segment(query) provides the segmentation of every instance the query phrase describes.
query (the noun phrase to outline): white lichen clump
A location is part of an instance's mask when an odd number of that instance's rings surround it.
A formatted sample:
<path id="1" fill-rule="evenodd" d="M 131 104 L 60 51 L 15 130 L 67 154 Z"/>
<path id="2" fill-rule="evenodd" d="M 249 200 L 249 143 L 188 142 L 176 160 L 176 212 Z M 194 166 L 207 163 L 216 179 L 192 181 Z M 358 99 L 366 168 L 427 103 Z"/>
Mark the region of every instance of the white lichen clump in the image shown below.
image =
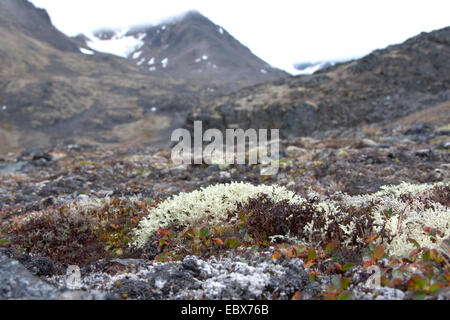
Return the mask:
<path id="1" fill-rule="evenodd" d="M 207 222 L 211 224 L 217 224 L 225 222 L 228 217 L 228 212 L 233 213 L 239 204 L 245 204 L 251 198 L 255 198 L 262 194 L 266 195 L 276 203 L 284 200 L 288 200 L 290 204 L 302 204 L 306 200 L 283 187 L 262 185 L 256 186 L 246 183 L 233 183 L 229 184 L 220 184 L 201 189 L 190 193 L 181 193 L 174 197 L 159 204 L 146 218 L 142 220 L 136 232 L 137 239 L 134 244 L 139 247 L 143 247 L 150 237 L 160 228 L 167 228 L 175 225 L 190 226 Z"/>
<path id="2" fill-rule="evenodd" d="M 385 244 L 388 253 L 394 256 L 405 257 L 415 248 L 415 244 L 410 240 L 414 240 L 422 247 L 426 247 L 432 249 L 437 249 L 442 241 L 450 237 L 450 208 L 443 205 L 437 202 L 426 201 L 436 187 L 449 187 L 449 183 L 446 184 L 442 183 L 415 185 L 407 183 L 403 183 L 395 186 L 383 186 L 379 192 L 368 195 L 353 196 L 343 195 L 343 201 L 348 205 L 359 207 L 367 206 L 371 202 L 376 202 L 376 211 L 372 214 L 380 226 L 385 225 L 387 230 L 393 237 L 392 243 Z M 439 230 L 441 234 L 437 234 L 434 240 L 425 230 L 426 228 Z M 408 195 L 411 200 L 402 200 L 401 196 L 405 196 Z M 376 231 L 380 231 L 381 227 L 378 227 Z M 388 216 L 386 212 L 392 213 Z"/>
<path id="3" fill-rule="evenodd" d="M 436 202 L 426 204 L 424 200 L 431 195 L 433 189 L 444 184 L 413 185 L 404 183 L 397 186 L 385 186 L 378 192 L 370 195 L 352 196 L 344 194 L 340 195 L 340 200 L 324 200 L 314 205 L 316 209 L 312 216 L 313 221 L 305 227 L 303 234 L 304 238 L 298 240 L 308 243 L 315 235 L 325 235 L 329 225 L 339 216 L 352 214 L 339 209 L 347 207 L 363 208 L 375 203 L 372 215 L 377 225 L 371 232 L 378 233 L 384 228 L 393 239 L 390 243 L 383 243 L 388 253 L 393 256 L 406 256 L 416 247 L 410 239 L 417 241 L 422 247 L 437 248 L 442 241 L 450 236 L 450 209 Z M 303 205 L 306 200 L 283 187 L 262 185 L 256 186 L 246 183 L 232 183 L 212 186 L 189 193 L 182 193 L 160 204 L 144 219 L 136 230 L 136 240 L 134 244 L 139 247 L 143 247 L 148 240 L 160 228 L 167 228 L 175 226 L 195 226 L 199 224 L 218 224 L 226 222 L 229 213 L 236 213 L 238 204 L 246 204 L 250 198 L 255 198 L 263 194 L 267 195 L 275 204 L 286 199 L 290 205 Z M 345 245 L 349 245 L 351 241 L 351 235 L 355 228 L 357 216 L 349 224 L 340 226 L 344 234 L 344 238 L 338 239 Z M 326 224 L 319 229 L 314 225 L 314 218 L 319 215 L 326 217 Z M 426 228 L 436 229 L 441 232 L 434 240 L 426 233 Z M 401 200 L 401 195 L 410 195 L 409 200 Z M 363 244 L 366 240 L 358 237 L 357 242 Z"/>

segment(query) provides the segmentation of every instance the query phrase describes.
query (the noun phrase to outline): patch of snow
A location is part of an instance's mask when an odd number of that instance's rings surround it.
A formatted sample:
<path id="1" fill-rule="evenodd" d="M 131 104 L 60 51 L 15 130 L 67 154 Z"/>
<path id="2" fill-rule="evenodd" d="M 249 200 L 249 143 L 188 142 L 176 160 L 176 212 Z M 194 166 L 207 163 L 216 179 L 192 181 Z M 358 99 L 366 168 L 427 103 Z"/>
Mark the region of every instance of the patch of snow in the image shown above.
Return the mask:
<path id="1" fill-rule="evenodd" d="M 80 52 L 86 55 L 93 55 L 96 53 L 92 51 L 84 48 L 80 48 Z"/>
<path id="2" fill-rule="evenodd" d="M 137 65 L 140 66 L 145 62 L 145 58 L 143 58 L 137 62 Z"/>
<path id="3" fill-rule="evenodd" d="M 143 51 L 138 51 L 133 54 L 133 59 L 137 59 L 141 56 L 142 52 Z"/>
<path id="4" fill-rule="evenodd" d="M 148 65 L 153 65 L 155 62 L 155 58 L 153 57 L 148 61 Z"/>
<path id="5" fill-rule="evenodd" d="M 7 108 L 6 104 L 5 106 L 4 104 L 2 107 L 2 110 L 6 110 Z"/>
<path id="6" fill-rule="evenodd" d="M 220 34 L 223 35 L 224 33 L 224 32 L 223 28 L 219 27 L 219 29 L 218 29 Z"/>
<path id="7" fill-rule="evenodd" d="M 152 107 L 151 110 L 152 112 L 156 112 L 157 110 L 157 108 L 156 107 Z"/>
<path id="8" fill-rule="evenodd" d="M 265 69 L 261 69 L 260 72 L 263 74 L 267 74 L 267 71 Z"/>
<path id="9" fill-rule="evenodd" d="M 213 68 L 216 69 L 218 68 L 216 64 L 213 64 Z"/>
<path id="10" fill-rule="evenodd" d="M 194 61 L 197 63 L 201 62 L 203 60 L 200 58 L 198 58 Z"/>
<path id="11" fill-rule="evenodd" d="M 163 68 L 166 68 L 168 64 L 168 58 L 166 58 L 162 60 L 161 63 Z"/>
<path id="12" fill-rule="evenodd" d="M 298 74 L 312 74 L 321 69 L 321 64 L 317 64 L 302 70 L 297 70 Z"/>
<path id="13" fill-rule="evenodd" d="M 141 49 L 144 44 L 143 41 L 147 34 L 143 33 L 139 33 L 137 37 L 133 36 L 125 36 L 129 29 L 123 29 L 118 32 L 112 39 L 108 40 L 102 40 L 92 35 L 89 38 L 91 39 L 87 43 L 89 47 L 97 51 L 107 53 L 126 58 L 133 52 L 137 50 Z"/>
<path id="14" fill-rule="evenodd" d="M 203 55 L 202 58 L 202 59 L 206 61 L 207 59 L 208 61 L 208 56 L 207 55 Z"/>
<path id="15" fill-rule="evenodd" d="M 163 25 L 161 29 L 164 31 L 165 29 L 166 31 L 166 25 Z"/>
<path id="16" fill-rule="evenodd" d="M 336 64 L 336 62 L 332 61 L 326 62 L 328 61 L 321 61 L 319 62 L 311 63 L 310 65 L 306 67 L 301 69 L 297 69 L 291 73 L 295 75 L 305 75 L 312 74 L 328 66 L 332 66 Z"/>
<path id="17" fill-rule="evenodd" d="M 156 71 L 156 67 L 154 66 L 153 66 L 149 68 L 149 71 Z"/>

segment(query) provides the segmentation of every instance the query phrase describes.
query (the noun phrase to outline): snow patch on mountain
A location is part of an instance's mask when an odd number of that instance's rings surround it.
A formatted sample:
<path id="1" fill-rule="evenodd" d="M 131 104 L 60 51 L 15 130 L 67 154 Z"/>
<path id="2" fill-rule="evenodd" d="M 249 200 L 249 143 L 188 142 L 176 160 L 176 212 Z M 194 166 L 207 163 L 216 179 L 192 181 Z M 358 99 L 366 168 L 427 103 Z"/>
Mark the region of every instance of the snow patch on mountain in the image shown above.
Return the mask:
<path id="1" fill-rule="evenodd" d="M 96 53 L 92 51 L 84 48 L 80 48 L 80 52 L 86 55 L 93 55 Z"/>
<path id="2" fill-rule="evenodd" d="M 127 36 L 129 29 L 124 29 L 115 33 L 115 35 L 110 39 L 102 39 L 98 38 L 95 34 L 90 35 L 87 44 L 90 48 L 100 52 L 107 53 L 126 58 L 132 53 L 136 51 L 141 49 L 144 44 L 145 33 L 140 33 L 135 36 Z M 138 57 L 134 58 L 137 59 Z"/>
<path id="3" fill-rule="evenodd" d="M 133 59 L 137 59 L 141 56 L 142 52 L 143 51 L 138 51 L 133 54 Z"/>
<path id="4" fill-rule="evenodd" d="M 162 60 L 161 63 L 163 68 L 166 68 L 168 64 L 168 60 L 169 62 L 168 58 L 166 58 Z"/>

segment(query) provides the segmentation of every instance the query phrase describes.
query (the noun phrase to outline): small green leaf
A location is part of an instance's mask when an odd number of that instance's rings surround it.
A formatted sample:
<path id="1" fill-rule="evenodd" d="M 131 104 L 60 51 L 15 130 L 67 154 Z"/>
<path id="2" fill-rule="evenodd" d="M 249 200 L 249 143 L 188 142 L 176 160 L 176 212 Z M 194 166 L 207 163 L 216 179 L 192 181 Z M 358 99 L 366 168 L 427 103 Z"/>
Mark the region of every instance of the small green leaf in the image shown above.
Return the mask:
<path id="1" fill-rule="evenodd" d="M 346 290 L 349 286 L 351 282 L 350 279 L 346 278 L 342 278 L 341 281 L 341 288 L 344 290 Z"/>
<path id="2" fill-rule="evenodd" d="M 352 295 L 349 293 L 345 291 L 341 293 L 337 298 L 337 300 L 348 300 L 352 298 Z"/>
<path id="3" fill-rule="evenodd" d="M 414 275 L 411 279 L 413 281 L 417 288 L 424 289 L 426 285 L 425 281 L 422 277 L 418 275 Z"/>
<path id="4" fill-rule="evenodd" d="M 208 236 L 209 232 L 209 230 L 205 227 L 201 229 L 199 235 L 202 238 L 206 238 Z"/>
<path id="5" fill-rule="evenodd" d="M 308 260 L 314 260 L 318 257 L 317 256 L 316 252 L 314 248 L 311 248 L 309 251 L 308 256 Z"/>
<path id="6" fill-rule="evenodd" d="M 438 284 L 436 284 L 434 285 L 430 287 L 429 286 L 429 291 L 433 294 L 438 292 L 441 288 L 442 287 Z"/>
<path id="7" fill-rule="evenodd" d="M 239 243 L 238 239 L 234 238 L 230 239 L 229 238 L 226 242 L 230 247 L 230 248 L 234 249 L 238 247 Z"/>
<path id="8" fill-rule="evenodd" d="M 426 249 L 423 253 L 423 260 L 426 261 L 432 261 L 431 254 L 430 250 L 428 249 Z"/>
<path id="9" fill-rule="evenodd" d="M 343 271 L 345 272 L 352 269 L 352 267 L 353 269 L 355 265 L 350 263 L 346 264 L 343 266 Z"/>
<path id="10" fill-rule="evenodd" d="M 416 300 L 422 300 L 426 298 L 427 294 L 425 290 L 420 290 L 422 291 L 415 292 L 413 296 L 413 299 Z"/>

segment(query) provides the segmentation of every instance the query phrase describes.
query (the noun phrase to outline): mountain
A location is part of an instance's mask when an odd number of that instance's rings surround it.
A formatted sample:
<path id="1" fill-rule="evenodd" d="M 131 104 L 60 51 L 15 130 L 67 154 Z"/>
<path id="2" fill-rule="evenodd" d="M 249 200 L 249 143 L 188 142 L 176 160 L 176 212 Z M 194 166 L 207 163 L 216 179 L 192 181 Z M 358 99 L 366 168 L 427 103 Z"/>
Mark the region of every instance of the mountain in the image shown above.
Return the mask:
<path id="1" fill-rule="evenodd" d="M 256 56 L 223 28 L 215 24 L 197 11 L 190 11 L 180 16 L 154 26 L 140 26 L 120 30 L 106 29 L 98 30 L 88 37 L 86 45 L 92 49 L 117 55 L 126 58 L 146 72 L 156 74 L 168 74 L 179 79 L 184 79 L 208 85 L 207 91 L 212 93 L 218 91 L 224 93 L 244 87 L 287 77 L 287 73 L 271 66 Z"/>
<path id="2" fill-rule="evenodd" d="M 143 32 L 135 29 L 127 31 L 131 38 L 142 36 L 142 58 L 152 55 L 159 66 L 166 56 L 169 60 L 167 70 L 161 67 L 151 73 L 148 66 L 138 66 L 135 60 L 136 52 L 131 52 L 127 60 L 122 57 L 100 52 L 88 46 L 93 40 L 82 36 L 69 38 L 54 27 L 46 11 L 38 8 L 26 0 L 0 0 L 0 141 L 0 153 L 31 147 L 46 147 L 64 143 L 93 144 L 106 146 L 150 144 L 169 144 L 171 131 L 184 123 L 187 112 L 208 100 L 211 95 L 263 81 L 283 76 L 283 72 L 272 69 L 223 31 L 225 40 L 222 47 L 209 35 L 213 25 L 218 37 L 222 35 L 215 25 L 197 13 L 189 13 L 179 21 L 167 25 L 167 31 L 158 36 L 158 27 L 148 27 Z M 192 68 L 182 63 L 189 54 L 200 53 L 211 56 L 207 62 L 204 58 L 199 65 L 205 68 L 205 74 L 195 77 Z M 221 56 L 220 50 L 235 50 L 234 60 L 242 52 L 242 64 L 223 60 L 228 51 Z M 209 61 L 217 62 L 220 72 L 207 71 Z M 157 39 L 170 42 L 176 49 L 163 49 Z M 96 35 L 105 39 L 111 39 L 117 35 L 103 32 Z M 259 72 L 263 67 L 267 69 L 268 75 Z M 212 93 L 215 87 L 222 89 Z"/>
<path id="3" fill-rule="evenodd" d="M 79 42 L 69 38 L 54 28 L 47 13 L 24 0 L 0 0 L 0 138 L 2 142 L 0 148 L 2 153 L 19 148 L 36 147 L 45 147 L 61 143 L 81 143 L 114 145 L 126 142 L 130 144 L 164 141 L 167 134 L 160 133 L 178 126 L 186 111 L 199 104 L 199 98 L 193 94 L 200 88 L 167 75 L 153 75 L 146 73 L 124 59 L 101 53 L 91 54 L 81 47 Z"/>
<path id="4" fill-rule="evenodd" d="M 191 127 L 193 120 L 204 120 L 204 127 L 221 128 L 233 127 L 248 128 L 281 128 L 280 135 L 285 138 L 314 135 L 321 136 L 375 126 L 382 127 L 391 125 L 397 121 L 408 123 L 433 121 L 438 125 L 447 125 L 450 121 L 450 26 L 443 29 L 421 34 L 401 44 L 389 46 L 385 49 L 376 51 L 361 59 L 335 65 L 317 72 L 312 75 L 291 77 L 275 82 L 242 89 L 230 95 L 219 98 L 203 108 L 192 113 L 185 127 Z"/>

